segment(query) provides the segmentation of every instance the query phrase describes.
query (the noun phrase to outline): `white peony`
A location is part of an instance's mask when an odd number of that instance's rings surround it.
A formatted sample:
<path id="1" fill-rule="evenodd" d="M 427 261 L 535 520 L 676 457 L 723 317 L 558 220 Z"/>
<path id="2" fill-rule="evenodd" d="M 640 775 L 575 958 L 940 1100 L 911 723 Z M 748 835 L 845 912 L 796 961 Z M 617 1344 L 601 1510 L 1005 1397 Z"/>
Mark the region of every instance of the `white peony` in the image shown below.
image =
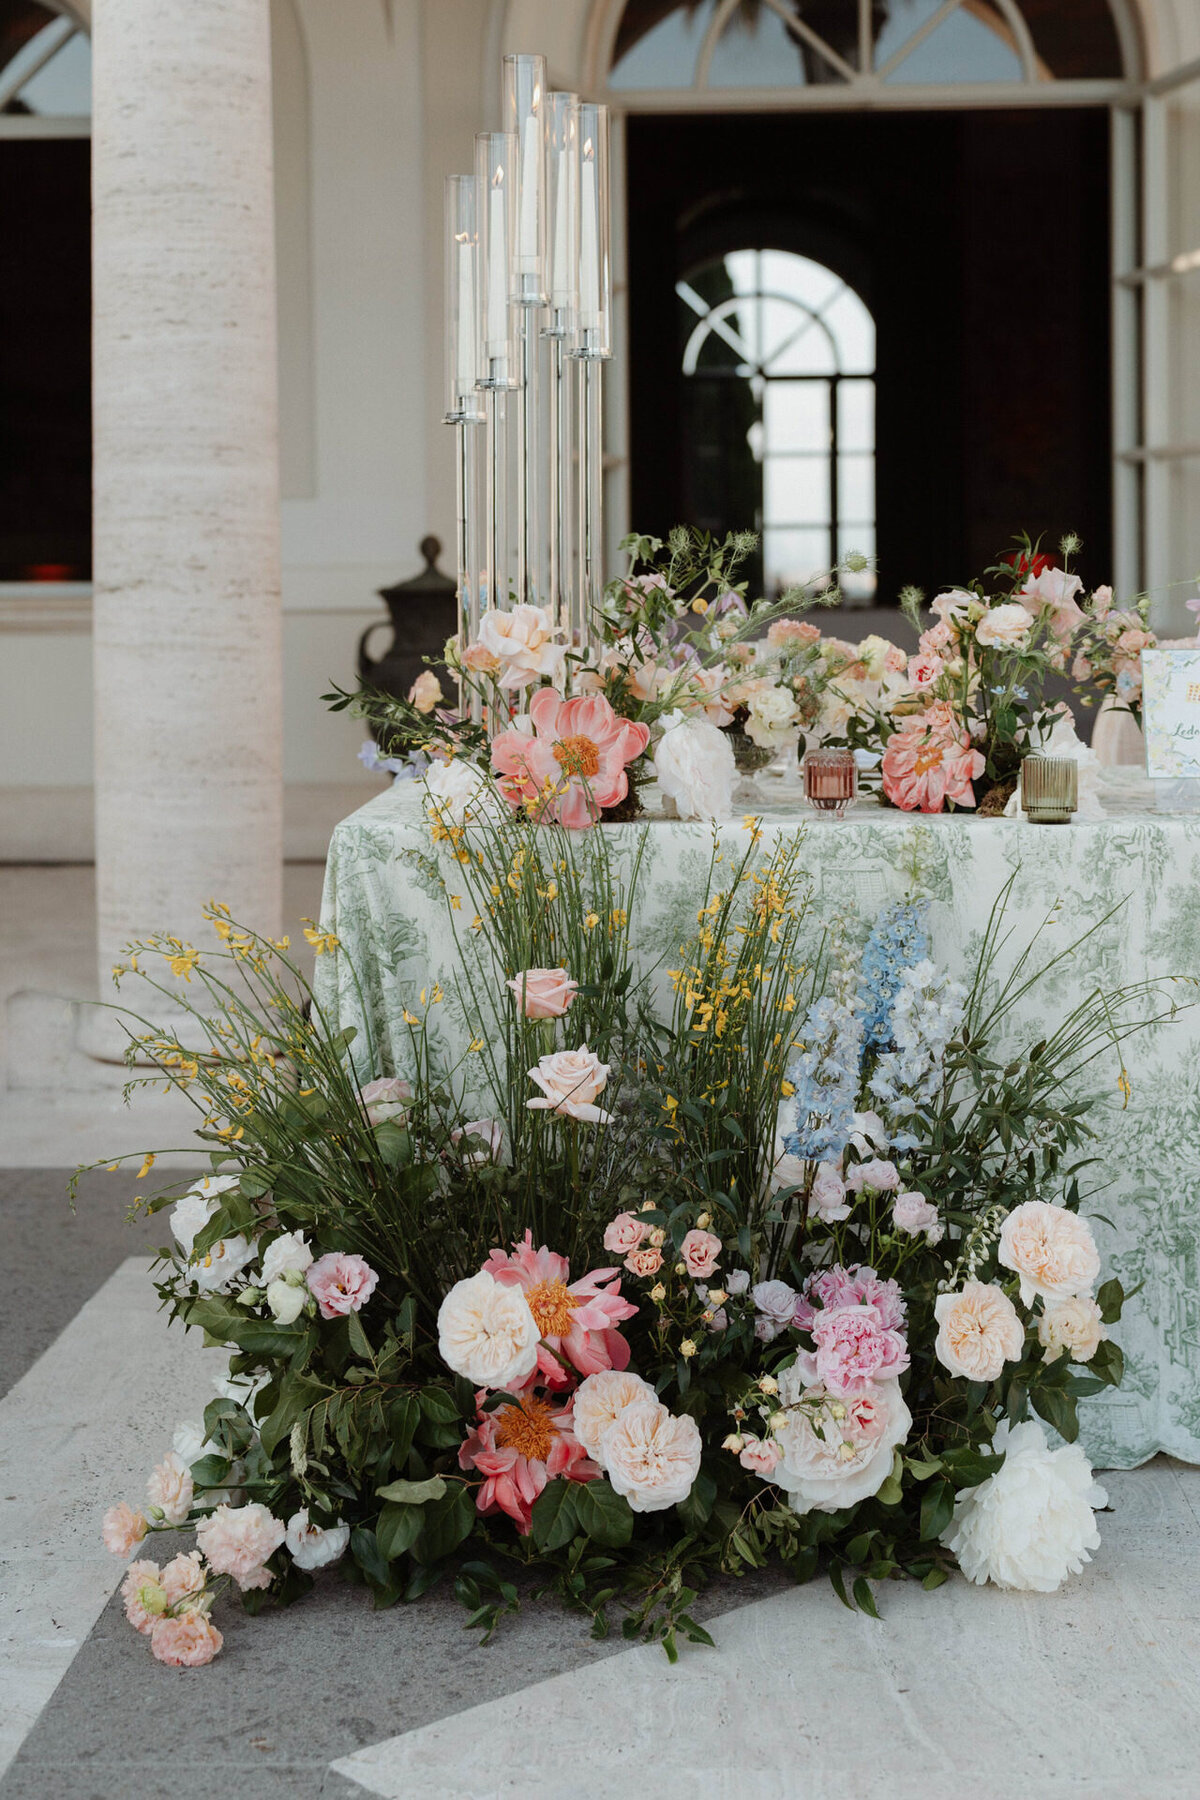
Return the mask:
<path id="1" fill-rule="evenodd" d="M 840 1399 L 830 1398 L 819 1385 L 806 1386 L 806 1371 L 796 1365 L 780 1374 L 779 1401 L 788 1418 L 773 1434 L 781 1458 L 769 1479 L 787 1491 L 792 1509 L 798 1513 L 840 1511 L 876 1494 L 892 1470 L 895 1449 L 906 1441 L 913 1420 L 895 1378 L 873 1383 L 867 1392 Z"/>
<path id="2" fill-rule="evenodd" d="M 438 1314 L 439 1353 L 453 1372 L 486 1389 L 507 1389 L 524 1381 L 536 1366 L 540 1332 L 521 1288 L 503 1285 L 485 1270 L 474 1276 L 460 1281 L 447 1293 Z"/>
<path id="3" fill-rule="evenodd" d="M 281 1278 L 268 1283 L 266 1290 L 266 1303 L 275 1321 L 283 1325 L 291 1324 L 299 1317 L 306 1304 L 307 1291 L 304 1286 L 293 1284 Z"/>
<path id="4" fill-rule="evenodd" d="M 220 1194 L 239 1185 L 237 1176 L 204 1178 L 177 1202 L 171 1213 L 171 1229 L 188 1263 L 187 1277 L 203 1291 L 208 1292 L 225 1287 L 256 1254 L 256 1248 L 240 1233 L 219 1241 L 197 1258 L 193 1257 L 194 1241 L 216 1211 Z"/>
<path id="5" fill-rule="evenodd" d="M 681 818 L 723 818 L 731 814 L 735 766 L 733 751 L 725 734 L 705 718 L 686 717 L 677 710 L 664 715 L 664 732 L 655 750 L 653 760 L 657 782 L 664 796 L 673 801 Z"/>
<path id="6" fill-rule="evenodd" d="M 587 1376 L 575 1393 L 572 1410 L 574 1434 L 589 1456 L 602 1462 L 602 1440 L 604 1432 L 614 1423 L 626 1406 L 638 1401 L 658 1399 L 655 1390 L 640 1377 L 629 1372 L 610 1369 Z"/>
<path id="7" fill-rule="evenodd" d="M 629 1403 L 601 1435 L 601 1456 L 613 1489 L 626 1498 L 634 1512 L 662 1511 L 688 1497 L 700 1467 L 702 1446 L 699 1429 L 690 1415 L 674 1416 L 657 1399 L 649 1398 Z"/>
<path id="8" fill-rule="evenodd" d="M 261 1266 L 261 1285 L 268 1285 L 290 1274 L 302 1275 L 313 1262 L 313 1254 L 303 1234 L 298 1232 L 285 1232 L 271 1241 L 263 1252 Z"/>
<path id="9" fill-rule="evenodd" d="M 295 1564 L 303 1570 L 311 1571 L 328 1565 L 338 1560 L 344 1554 L 349 1542 L 350 1527 L 341 1522 L 334 1526 L 323 1528 L 310 1522 L 307 1508 L 302 1508 L 290 1518 L 287 1524 L 285 1542 Z"/>
<path id="10" fill-rule="evenodd" d="M 994 1435 L 993 1448 L 1006 1454 L 1002 1469 L 981 1484 L 958 1494 L 952 1521 L 941 1537 L 970 1581 L 1019 1590 L 1054 1592 L 1069 1574 L 1078 1573 L 1101 1543 L 1093 1509 L 1107 1506 L 1107 1494 L 1094 1480 L 1092 1467 L 1078 1444 L 1049 1450 L 1042 1424 L 1031 1420 L 1013 1427 L 1003 1420 Z"/>
<path id="11" fill-rule="evenodd" d="M 460 826 L 471 820 L 498 819 L 506 810 L 495 784 L 487 774 L 465 758 L 456 757 L 448 761 L 435 760 L 426 772 L 424 784 L 429 797 L 427 808 L 430 815 L 449 825 Z"/>

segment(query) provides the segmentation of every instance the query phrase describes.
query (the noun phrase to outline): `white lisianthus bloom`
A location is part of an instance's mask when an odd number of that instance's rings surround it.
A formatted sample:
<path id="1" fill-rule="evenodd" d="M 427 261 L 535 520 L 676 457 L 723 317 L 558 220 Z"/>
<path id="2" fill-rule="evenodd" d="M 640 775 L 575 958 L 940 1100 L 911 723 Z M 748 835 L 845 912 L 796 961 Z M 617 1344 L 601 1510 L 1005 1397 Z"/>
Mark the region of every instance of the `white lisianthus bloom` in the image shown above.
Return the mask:
<path id="1" fill-rule="evenodd" d="M 326 1566 L 340 1559 L 349 1544 L 350 1527 L 341 1522 L 334 1526 L 323 1528 L 310 1522 L 307 1508 L 302 1508 L 289 1519 L 286 1529 L 285 1544 L 295 1564 L 303 1570 L 310 1571 Z"/>
<path id="2" fill-rule="evenodd" d="M 298 1232 L 284 1232 L 269 1243 L 262 1255 L 261 1270 L 261 1284 L 266 1286 L 291 1274 L 302 1276 L 313 1261 L 313 1254 L 303 1234 Z"/>
<path id="3" fill-rule="evenodd" d="M 1004 647 L 1012 648 L 1024 642 L 1031 632 L 1034 621 L 1030 612 L 1023 606 L 1016 603 L 1003 603 L 986 611 L 976 627 L 976 640 L 985 646 Z"/>
<path id="4" fill-rule="evenodd" d="M 602 1434 L 601 1455 L 613 1489 L 626 1498 L 634 1512 L 661 1511 L 684 1500 L 690 1492 L 700 1468 L 702 1445 L 698 1427 L 690 1415 L 676 1416 L 657 1400 L 648 1398 L 628 1404 Z"/>
<path id="5" fill-rule="evenodd" d="M 875 680 L 881 680 L 888 667 L 888 653 L 893 647 L 888 640 L 877 634 L 870 634 L 857 644 L 858 659 L 864 663 L 868 676 Z"/>
<path id="6" fill-rule="evenodd" d="M 1049 1450 L 1041 1423 L 1030 1420 L 1013 1427 L 1003 1420 L 996 1431 L 991 1448 L 1006 1455 L 1002 1468 L 980 1485 L 959 1492 L 952 1521 L 941 1537 L 969 1580 L 978 1584 L 990 1581 L 1003 1588 L 1053 1593 L 1069 1574 L 1079 1573 L 1101 1541 L 1093 1510 L 1107 1505 L 1107 1494 L 1094 1480 L 1092 1467 L 1078 1444 Z"/>
<path id="7" fill-rule="evenodd" d="M 483 615 L 477 642 L 500 663 L 499 684 L 502 689 L 522 688 L 547 677 L 556 685 L 561 685 L 565 669 L 565 646 L 555 641 L 560 634 L 546 609 L 536 605 L 522 604 L 510 609 L 493 606 Z"/>
<path id="8" fill-rule="evenodd" d="M 484 1271 L 455 1284 L 443 1300 L 438 1316 L 439 1352 L 449 1368 L 478 1386 L 492 1389 L 508 1389 L 525 1381 L 536 1365 L 540 1332 L 521 1288 L 502 1285 L 491 1275 Z"/>
<path id="9" fill-rule="evenodd" d="M 304 1309 L 307 1297 L 307 1290 L 304 1286 L 295 1284 L 281 1278 L 268 1283 L 266 1290 L 266 1303 L 274 1319 L 280 1324 L 287 1325 L 295 1321 Z"/>
<path id="10" fill-rule="evenodd" d="M 196 1258 L 193 1248 L 196 1237 L 209 1222 L 217 1208 L 220 1194 L 237 1186 L 239 1178 L 235 1176 L 204 1178 L 177 1202 L 171 1213 L 171 1229 L 188 1263 L 187 1277 L 206 1293 L 226 1286 L 256 1254 L 256 1248 L 240 1233 L 219 1241 Z"/>
<path id="11" fill-rule="evenodd" d="M 455 757 L 447 761 L 435 760 L 425 773 L 424 784 L 428 796 L 427 809 L 429 815 L 447 825 L 460 826 L 473 820 L 501 818 L 507 810 L 495 784 L 487 774 L 464 757 Z"/>
<path id="12" fill-rule="evenodd" d="M 630 1372 L 610 1369 L 587 1376 L 574 1394 L 572 1413 L 574 1434 L 591 1458 L 602 1465 L 602 1435 L 616 1420 L 628 1405 L 641 1401 L 657 1401 L 655 1390 L 640 1377 Z"/>
<path id="13" fill-rule="evenodd" d="M 218 1453 L 218 1447 L 207 1437 L 203 1424 L 197 1421 L 183 1421 L 177 1426 L 172 1439 L 172 1451 L 189 1467 L 210 1453 Z"/>
<path id="14" fill-rule="evenodd" d="M 837 1512 L 877 1493 L 891 1471 L 895 1449 L 906 1441 L 913 1420 L 895 1378 L 872 1383 L 868 1391 L 833 1400 L 819 1384 L 806 1385 L 807 1369 L 796 1364 L 779 1377 L 779 1402 L 787 1412 L 786 1421 L 773 1431 L 780 1458 L 769 1479 L 787 1491 L 794 1512 Z"/>
<path id="15" fill-rule="evenodd" d="M 664 731 L 653 756 L 656 778 L 663 795 L 673 801 L 681 818 L 722 818 L 731 814 L 733 786 L 736 771 L 732 748 L 723 732 L 705 718 L 685 716 L 677 709 L 663 716 Z"/>

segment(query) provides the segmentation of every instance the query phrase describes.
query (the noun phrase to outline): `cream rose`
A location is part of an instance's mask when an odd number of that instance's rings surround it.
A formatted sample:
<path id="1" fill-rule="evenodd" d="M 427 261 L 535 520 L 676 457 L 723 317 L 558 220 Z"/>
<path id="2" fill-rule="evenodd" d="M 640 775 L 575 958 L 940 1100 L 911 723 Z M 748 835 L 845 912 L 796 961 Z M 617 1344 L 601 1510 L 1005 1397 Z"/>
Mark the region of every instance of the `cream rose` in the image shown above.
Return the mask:
<path id="1" fill-rule="evenodd" d="M 1055 1361 L 1065 1349 L 1071 1359 L 1080 1363 L 1091 1361 L 1100 1343 L 1108 1337 L 1097 1302 L 1088 1296 L 1067 1296 L 1045 1301 L 1043 1311 L 1038 1323 L 1038 1338 L 1045 1351 L 1044 1361 Z"/>
<path id="2" fill-rule="evenodd" d="M 578 982 L 569 976 L 565 968 L 529 968 L 511 979 L 506 984 L 512 992 L 525 1017 L 531 1020 L 551 1019 L 564 1016 L 575 997 Z"/>
<path id="3" fill-rule="evenodd" d="M 1015 603 L 1004 603 L 989 609 L 980 620 L 976 629 L 977 642 L 987 646 L 1013 647 L 1026 641 L 1033 626 L 1033 618 L 1025 607 Z"/>
<path id="4" fill-rule="evenodd" d="M 502 1285 L 491 1275 L 483 1271 L 454 1285 L 443 1300 L 438 1317 L 439 1353 L 451 1369 L 479 1387 L 505 1389 L 520 1385 L 535 1369 L 540 1332 L 521 1288 Z"/>
<path id="5" fill-rule="evenodd" d="M 589 1456 L 602 1465 L 602 1441 L 604 1434 L 628 1406 L 641 1401 L 658 1402 L 654 1389 L 640 1377 L 628 1371 L 605 1370 L 586 1377 L 575 1393 L 572 1412 L 574 1434 Z"/>
<path id="6" fill-rule="evenodd" d="M 410 688 L 407 697 L 408 701 L 424 716 L 430 713 L 445 699 L 439 679 L 432 670 L 425 669 L 416 679 Z"/>
<path id="7" fill-rule="evenodd" d="M 935 1316 L 939 1329 L 935 1344 L 936 1357 L 952 1375 L 973 1381 L 990 1383 L 1000 1377 L 1006 1361 L 1019 1361 L 1024 1349 L 1025 1331 L 1011 1300 L 999 1287 L 976 1281 L 967 1281 L 959 1292 L 939 1294 L 935 1301 Z"/>
<path id="8" fill-rule="evenodd" d="M 1017 1206 L 1002 1222 L 997 1256 L 1001 1264 L 1019 1275 L 1021 1300 L 1027 1306 L 1035 1295 L 1053 1297 L 1089 1294 L 1100 1272 L 1100 1258 L 1089 1223 L 1064 1207 L 1040 1201 L 1028 1201 Z"/>
<path id="9" fill-rule="evenodd" d="M 565 648 L 555 641 L 557 632 L 546 609 L 539 606 L 521 604 L 509 610 L 492 606 L 484 615 L 480 626 L 478 642 L 500 664 L 499 685 L 503 690 L 523 688 L 545 677 L 558 684 L 565 672 Z"/>
<path id="10" fill-rule="evenodd" d="M 285 1541 L 285 1527 L 262 1503 L 253 1502 L 237 1509 L 223 1504 L 196 1526 L 197 1544 L 214 1573 L 231 1575 L 243 1591 L 269 1587 L 271 1574 L 264 1566 L 270 1556 Z"/>
<path id="11" fill-rule="evenodd" d="M 601 1457 L 613 1489 L 626 1498 L 634 1512 L 662 1511 L 688 1497 L 700 1467 L 702 1446 L 698 1426 L 690 1416 L 674 1416 L 657 1399 L 645 1398 L 630 1402 L 601 1435 Z"/>
<path id="12" fill-rule="evenodd" d="M 528 1072 L 530 1077 L 542 1090 L 542 1095 L 528 1100 L 525 1104 L 529 1110 L 546 1110 L 584 1122 L 607 1123 L 611 1116 L 595 1105 L 596 1098 L 606 1085 L 610 1066 L 601 1063 L 586 1045 L 575 1051 L 561 1051 L 541 1057 L 536 1068 Z"/>
<path id="13" fill-rule="evenodd" d="M 153 1470 L 147 1482 L 147 1497 L 151 1515 L 160 1515 L 163 1523 L 177 1527 L 186 1521 L 192 1505 L 194 1490 L 189 1467 L 177 1453 L 171 1450 Z"/>

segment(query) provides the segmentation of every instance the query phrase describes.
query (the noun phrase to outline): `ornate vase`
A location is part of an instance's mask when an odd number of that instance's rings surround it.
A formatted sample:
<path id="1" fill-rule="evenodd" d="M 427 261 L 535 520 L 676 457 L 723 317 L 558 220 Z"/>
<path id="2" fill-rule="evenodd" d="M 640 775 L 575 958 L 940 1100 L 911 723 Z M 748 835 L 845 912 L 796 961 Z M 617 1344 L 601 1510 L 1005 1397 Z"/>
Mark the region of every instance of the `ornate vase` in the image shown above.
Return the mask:
<path id="1" fill-rule="evenodd" d="M 427 666 L 425 656 L 439 656 L 447 640 L 457 629 L 456 583 L 435 566 L 442 547 L 439 539 L 431 535 L 422 540 L 419 548 L 426 565 L 419 575 L 378 592 L 388 607 L 389 619 L 375 619 L 361 635 L 357 650 L 357 667 L 361 682 L 397 698 L 405 698 L 416 679 Z M 396 737 L 395 731 L 381 714 L 369 712 L 366 717 L 381 751 L 389 751 L 384 739 Z M 368 653 L 368 644 L 374 632 L 390 623 L 393 639 L 379 658 L 373 659 Z M 449 701 L 453 692 L 447 671 L 443 668 L 437 670 Z"/>

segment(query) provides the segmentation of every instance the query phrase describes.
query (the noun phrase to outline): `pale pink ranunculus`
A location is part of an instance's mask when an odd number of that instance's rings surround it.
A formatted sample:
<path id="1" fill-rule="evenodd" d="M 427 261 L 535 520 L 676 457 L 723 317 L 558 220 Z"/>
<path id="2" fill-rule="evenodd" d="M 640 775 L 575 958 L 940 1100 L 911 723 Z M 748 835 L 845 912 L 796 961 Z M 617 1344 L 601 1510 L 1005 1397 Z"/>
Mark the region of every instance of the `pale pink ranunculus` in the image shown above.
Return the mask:
<path id="1" fill-rule="evenodd" d="M 984 773 L 985 757 L 972 746 L 971 736 L 947 704 L 938 702 L 887 739 L 881 763 L 882 786 L 887 797 L 902 810 L 941 811 L 947 800 L 968 808 L 976 805 L 971 781 Z"/>
<path id="2" fill-rule="evenodd" d="M 542 679 L 561 680 L 565 669 L 565 647 L 558 640 L 562 629 L 555 627 L 547 610 L 537 605 L 519 605 L 511 609 L 492 607 L 482 616 L 477 643 L 499 663 L 499 687 L 506 690 L 520 689 Z"/>
<path id="3" fill-rule="evenodd" d="M 573 1396 L 573 1417 L 575 1434 L 586 1450 L 587 1454 L 603 1466 L 602 1451 L 603 1434 L 626 1407 L 636 1401 L 658 1399 L 655 1390 L 644 1380 L 629 1370 L 601 1370 L 585 1378 Z"/>
<path id="4" fill-rule="evenodd" d="M 601 1468 L 589 1458 L 573 1427 L 573 1402 L 557 1407 L 543 1395 L 529 1394 L 516 1405 L 502 1405 L 488 1414 L 480 1408 L 475 1426 L 459 1449 L 460 1468 L 476 1471 L 485 1478 L 476 1494 L 476 1508 L 482 1516 L 502 1511 L 514 1520 L 522 1536 L 530 1531 L 533 1505 L 550 1480 L 564 1478 L 582 1483 L 600 1478 Z"/>
<path id="5" fill-rule="evenodd" d="M 1064 1296 L 1046 1300 L 1038 1324 L 1038 1339 L 1043 1348 L 1045 1361 L 1055 1361 L 1065 1349 L 1072 1361 L 1083 1363 L 1091 1361 L 1099 1345 L 1108 1336 L 1097 1301 L 1089 1296 Z"/>
<path id="6" fill-rule="evenodd" d="M 1083 589 L 1079 576 L 1061 570 L 1047 567 L 1035 576 L 1030 576 L 1014 597 L 1034 617 L 1048 613 L 1051 632 L 1061 643 L 1068 639 L 1085 617 L 1073 597 Z"/>
<path id="7" fill-rule="evenodd" d="M 566 700 L 553 688 L 542 688 L 533 696 L 528 710 L 533 733 L 510 729 L 497 735 L 491 746 L 491 760 L 504 796 L 514 811 L 524 805 L 539 823 L 556 822 L 571 830 L 593 826 L 604 808 L 618 805 L 628 794 L 627 766 L 644 752 L 649 741 L 649 726 L 618 716 L 604 695 L 589 695 Z"/>
<path id="8" fill-rule="evenodd" d="M 836 1164 L 829 1162 L 819 1164 L 815 1173 L 809 1208 L 810 1212 L 824 1223 L 836 1223 L 848 1217 L 851 1209 L 846 1202 L 846 1185 Z"/>
<path id="9" fill-rule="evenodd" d="M 533 1020 L 551 1019 L 564 1016 L 575 997 L 579 983 L 561 968 L 529 968 L 506 983 L 514 995 L 526 1018 Z"/>
<path id="10" fill-rule="evenodd" d="M 126 1618 L 136 1631 L 145 1636 L 150 1635 L 161 1614 L 147 1612 L 142 1601 L 142 1590 L 147 1587 L 162 1590 L 163 1584 L 158 1564 L 150 1560 L 139 1560 L 130 1564 L 120 1590 Z M 170 1604 L 169 1598 L 161 1591 L 157 1604 Z"/>
<path id="11" fill-rule="evenodd" d="M 941 1241 L 945 1230 L 937 1209 L 920 1191 L 899 1192 L 893 1205 L 893 1225 L 896 1230 L 914 1236 L 922 1232 L 930 1244 L 934 1245 Z"/>
<path id="12" fill-rule="evenodd" d="M 535 1069 L 528 1071 L 529 1077 L 542 1091 L 541 1096 L 526 1100 L 528 1110 L 551 1111 L 561 1116 L 588 1123 L 608 1123 L 611 1117 L 594 1103 L 606 1086 L 609 1069 L 585 1045 L 576 1050 L 565 1050 L 541 1056 Z"/>
<path id="13" fill-rule="evenodd" d="M 112 1554 L 127 1558 L 147 1534 L 148 1522 L 142 1513 L 122 1502 L 108 1509 L 102 1521 L 102 1535 L 105 1546 Z"/>
<path id="14" fill-rule="evenodd" d="M 680 1247 L 680 1255 L 689 1275 L 698 1281 L 713 1273 L 717 1266 L 722 1249 L 721 1239 L 710 1231 L 694 1227 L 685 1234 Z"/>
<path id="15" fill-rule="evenodd" d="M 624 1259 L 624 1265 L 632 1274 L 644 1279 L 656 1275 L 662 1268 L 663 1258 L 660 1250 L 654 1246 L 632 1250 Z"/>
<path id="16" fill-rule="evenodd" d="M 193 1501 L 194 1489 L 190 1469 L 173 1450 L 153 1470 L 147 1481 L 147 1499 L 152 1512 L 160 1514 L 163 1522 L 170 1526 L 180 1526 L 187 1518 Z"/>
<path id="17" fill-rule="evenodd" d="M 952 1375 L 972 1381 L 989 1383 L 999 1378 L 1006 1362 L 1019 1362 L 1024 1350 L 1025 1330 L 1009 1297 L 997 1286 L 968 1279 L 960 1291 L 939 1294 L 935 1300 L 935 1317 L 939 1328 L 935 1343 L 936 1357 Z"/>
<path id="18" fill-rule="evenodd" d="M 163 1567 L 161 1582 L 170 1605 L 175 1606 L 189 1596 L 203 1592 L 207 1579 L 201 1551 L 195 1550 L 188 1553 L 179 1553 Z"/>
<path id="19" fill-rule="evenodd" d="M 845 1184 L 849 1190 L 860 1193 L 866 1188 L 880 1193 L 896 1191 L 900 1185 L 900 1176 L 895 1164 L 889 1160 L 874 1158 L 850 1165 L 845 1175 Z"/>
<path id="20" fill-rule="evenodd" d="M 909 657 L 907 668 L 907 674 L 910 684 L 919 691 L 930 688 L 934 685 L 942 673 L 945 665 L 941 657 L 934 654 L 922 654 Z"/>
<path id="21" fill-rule="evenodd" d="M 701 1466 L 702 1443 L 696 1421 L 687 1415 L 675 1416 L 657 1400 L 648 1398 L 629 1403 L 602 1435 L 601 1451 L 611 1486 L 626 1499 L 634 1512 L 661 1511 L 687 1498 Z"/>
<path id="22" fill-rule="evenodd" d="M 617 1256 L 624 1257 L 641 1246 L 649 1231 L 649 1226 L 627 1211 L 622 1211 L 606 1226 L 602 1241 L 604 1249 Z"/>
<path id="23" fill-rule="evenodd" d="M 745 1437 L 739 1456 L 739 1461 L 742 1467 L 768 1480 L 780 1461 L 780 1451 L 771 1441 L 758 1439 L 754 1437 Z"/>
<path id="24" fill-rule="evenodd" d="M 807 620 L 780 619 L 773 622 L 768 628 L 766 642 L 773 647 L 792 644 L 809 645 L 816 642 L 821 636 L 819 627 Z"/>
<path id="25" fill-rule="evenodd" d="M 197 1545 L 214 1573 L 230 1575 L 243 1591 L 269 1587 L 272 1575 L 263 1565 L 285 1540 L 286 1528 L 262 1503 L 252 1502 L 236 1509 L 222 1503 L 196 1526 Z"/>
<path id="26" fill-rule="evenodd" d="M 151 1636 L 151 1649 L 157 1660 L 173 1667 L 199 1667 L 210 1663 L 223 1646 L 223 1635 L 202 1611 L 190 1610 L 177 1617 L 166 1616 L 156 1621 Z"/>
<path id="27" fill-rule="evenodd" d="M 872 1383 L 897 1376 L 908 1368 L 910 1360 L 904 1337 L 897 1329 L 884 1326 L 879 1309 L 871 1305 L 861 1304 L 823 1310 L 815 1316 L 811 1329 L 817 1348 L 815 1366 L 817 1377 L 830 1393 L 840 1396 L 866 1391 Z"/>
<path id="28" fill-rule="evenodd" d="M 1040 1201 L 1027 1201 L 1015 1207 L 1002 1222 L 998 1250 L 998 1261 L 1019 1276 L 1022 1303 L 1028 1305 L 1035 1294 L 1050 1298 L 1090 1294 L 1100 1272 L 1099 1255 L 1089 1223 L 1067 1208 Z"/>
<path id="29" fill-rule="evenodd" d="M 1034 622 L 1030 612 L 1021 604 L 1010 602 L 990 607 L 976 625 L 976 639 L 982 645 L 1000 648 L 1014 648 L 1024 643 L 1028 638 Z"/>
<path id="30" fill-rule="evenodd" d="M 482 1269 L 504 1288 L 521 1288 L 540 1337 L 535 1379 L 551 1387 L 563 1387 L 571 1379 L 563 1361 L 584 1376 L 610 1368 L 624 1369 L 629 1363 L 629 1345 L 616 1327 L 637 1313 L 637 1306 L 621 1297 L 619 1272 L 613 1267 L 595 1269 L 572 1283 L 567 1259 L 543 1246 L 535 1250 L 529 1230 L 509 1254 L 494 1248 Z"/>
<path id="31" fill-rule="evenodd" d="M 360 1311 L 370 1299 L 378 1283 L 378 1273 L 359 1255 L 340 1252 L 330 1252 L 318 1259 L 305 1273 L 305 1279 L 310 1291 L 317 1300 L 321 1318 L 328 1320 Z"/>
<path id="32" fill-rule="evenodd" d="M 376 1125 L 389 1121 L 402 1122 L 414 1097 L 411 1085 L 403 1079 L 391 1077 L 381 1077 L 366 1084 L 360 1091 L 362 1103 L 370 1124 Z"/>
<path id="33" fill-rule="evenodd" d="M 432 670 L 426 669 L 420 673 L 408 691 L 407 699 L 422 715 L 429 715 L 445 698 L 439 679 Z"/>

